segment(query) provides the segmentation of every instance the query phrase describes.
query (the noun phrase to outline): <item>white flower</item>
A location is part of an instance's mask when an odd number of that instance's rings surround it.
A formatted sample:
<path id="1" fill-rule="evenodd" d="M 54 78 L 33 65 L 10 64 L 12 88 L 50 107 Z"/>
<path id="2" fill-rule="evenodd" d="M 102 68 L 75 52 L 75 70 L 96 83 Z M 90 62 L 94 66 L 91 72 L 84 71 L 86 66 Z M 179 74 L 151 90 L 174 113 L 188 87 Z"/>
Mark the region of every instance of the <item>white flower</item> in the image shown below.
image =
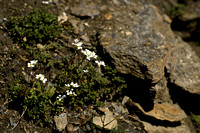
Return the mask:
<path id="1" fill-rule="evenodd" d="M 45 78 L 43 74 L 38 74 L 37 76 L 36 74 L 36 79 L 40 79 L 44 84 L 47 80 L 47 78 Z"/>
<path id="2" fill-rule="evenodd" d="M 77 43 L 79 42 L 79 39 L 74 39 L 74 42 Z"/>
<path id="3" fill-rule="evenodd" d="M 42 1 L 42 4 L 49 4 L 49 1 Z"/>
<path id="4" fill-rule="evenodd" d="M 84 73 L 90 72 L 87 70 L 83 70 Z"/>
<path id="5" fill-rule="evenodd" d="M 37 65 L 38 60 L 31 60 L 29 64 L 28 62 L 28 67 L 35 67 L 36 63 Z"/>
<path id="6" fill-rule="evenodd" d="M 84 42 L 79 42 L 79 40 L 78 39 L 74 39 L 74 42 L 76 42 L 71 44 L 74 45 L 78 48 L 76 49 L 82 49 L 82 47 L 81 47 L 83 43 Z"/>
<path id="7" fill-rule="evenodd" d="M 74 93 L 72 89 L 70 90 L 66 90 L 67 95 L 72 95 L 77 96 L 75 92 Z"/>
<path id="8" fill-rule="evenodd" d="M 57 98 L 61 98 L 61 95 L 58 95 Z"/>
<path id="9" fill-rule="evenodd" d="M 75 96 L 77 96 L 77 94 L 75 92 L 71 93 Z"/>
<path id="10" fill-rule="evenodd" d="M 44 78 L 40 80 L 43 82 L 44 84 L 47 80 L 47 78 Z"/>
<path id="11" fill-rule="evenodd" d="M 66 98 L 66 95 L 63 95 L 61 98 L 64 99 L 62 98 Z"/>
<path id="12" fill-rule="evenodd" d="M 68 90 L 66 90 L 67 95 L 71 95 L 72 93 L 72 91 Z"/>
<path id="13" fill-rule="evenodd" d="M 62 96 L 60 95 L 59 94 L 56 98 L 60 101 L 62 100 Z"/>
<path id="14" fill-rule="evenodd" d="M 95 61 L 95 63 L 97 63 L 100 68 L 101 65 L 105 67 L 106 66 L 104 61 Z"/>
<path id="15" fill-rule="evenodd" d="M 81 47 L 83 43 L 81 42 L 77 43 L 76 45 L 78 49 L 82 49 L 82 47 Z"/>
<path id="16" fill-rule="evenodd" d="M 65 84 L 65 86 L 70 87 L 70 84 Z"/>
<path id="17" fill-rule="evenodd" d="M 41 74 L 37 74 L 36 77 L 36 79 L 39 79 L 41 76 Z"/>
<path id="18" fill-rule="evenodd" d="M 7 21 L 7 18 L 3 18 L 4 21 Z"/>
<path id="19" fill-rule="evenodd" d="M 58 95 L 56 98 L 60 101 L 65 98 L 66 98 L 66 95 Z"/>
<path id="20" fill-rule="evenodd" d="M 40 80 L 43 80 L 45 78 L 43 74 L 39 74 Z"/>
<path id="21" fill-rule="evenodd" d="M 39 61 L 37 60 L 31 60 L 30 63 L 35 64 Z"/>
<path id="22" fill-rule="evenodd" d="M 34 67 L 34 65 L 30 63 L 28 63 L 28 67 Z"/>
<path id="23" fill-rule="evenodd" d="M 74 87 L 78 87 L 80 86 L 76 83 L 71 82 L 71 84 L 70 85 Z"/>
<path id="24" fill-rule="evenodd" d="M 91 51 L 87 49 L 85 50 L 81 50 L 81 51 L 85 56 L 86 54 L 86 57 L 89 61 L 91 58 L 95 58 L 96 60 L 97 56 L 96 53 Z"/>

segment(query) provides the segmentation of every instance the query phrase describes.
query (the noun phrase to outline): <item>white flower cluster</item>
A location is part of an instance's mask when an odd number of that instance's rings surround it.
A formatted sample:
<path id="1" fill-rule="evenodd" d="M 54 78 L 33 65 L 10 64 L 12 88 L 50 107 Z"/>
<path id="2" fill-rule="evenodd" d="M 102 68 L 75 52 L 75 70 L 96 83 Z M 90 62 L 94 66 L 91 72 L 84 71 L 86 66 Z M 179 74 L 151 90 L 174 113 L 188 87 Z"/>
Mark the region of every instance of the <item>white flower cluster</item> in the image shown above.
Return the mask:
<path id="1" fill-rule="evenodd" d="M 76 83 L 71 82 L 70 84 L 65 84 L 65 86 L 70 87 L 71 86 L 76 88 L 80 86 Z"/>
<path id="2" fill-rule="evenodd" d="M 99 67 L 101 66 L 101 65 L 105 67 L 106 66 L 104 62 L 105 61 L 95 61 L 95 64 L 96 62 Z"/>
<path id="3" fill-rule="evenodd" d="M 72 82 L 69 84 L 65 84 L 66 87 L 68 87 L 68 91 L 67 89 L 66 92 L 68 96 L 71 95 L 77 96 L 77 95 L 74 91 L 74 89 L 70 89 L 69 87 L 71 87 L 71 86 L 75 88 L 79 87 L 80 86 L 76 83 Z M 57 99 L 60 101 L 66 97 L 66 95 L 59 95 L 58 94 Z"/>
<path id="4" fill-rule="evenodd" d="M 44 84 L 47 80 L 47 78 L 45 78 L 43 74 L 37 74 L 36 77 L 36 79 L 40 79 Z M 35 67 L 35 66 L 38 62 L 38 60 L 31 60 L 29 64 L 28 62 L 28 67 L 33 67 L 31 68 Z M 31 74 L 32 76 L 32 71 Z"/>
<path id="5" fill-rule="evenodd" d="M 60 101 L 66 97 L 66 95 L 59 95 L 58 94 L 57 99 Z"/>
<path id="6" fill-rule="evenodd" d="M 40 79 L 44 84 L 47 80 L 47 78 L 44 78 L 46 77 L 42 74 L 37 74 L 36 77 L 36 79 Z"/>
<path id="7" fill-rule="evenodd" d="M 97 56 L 95 52 L 93 50 L 93 52 L 87 49 L 83 50 L 82 51 L 82 47 L 81 47 L 83 43 L 81 41 L 80 43 L 78 39 L 74 39 L 74 43 L 71 44 L 74 45 L 79 49 L 81 49 L 81 52 L 85 55 L 87 60 L 91 60 L 91 58 L 97 59 Z M 101 66 L 105 66 L 104 67 L 106 66 L 104 61 L 97 61 L 96 59 L 95 64 L 96 62 L 99 67 Z M 85 71 L 83 72 L 87 72 L 89 71 Z"/>
<path id="8" fill-rule="evenodd" d="M 69 84 L 65 84 L 65 86 L 67 86 L 68 88 L 72 87 L 71 86 L 75 88 L 79 87 L 80 86 L 76 83 L 72 82 Z M 66 90 L 67 95 L 72 95 L 77 96 L 75 92 L 74 91 L 73 93 L 74 89 L 68 89 L 69 90 Z"/>
<path id="9" fill-rule="evenodd" d="M 84 43 L 80 42 L 78 41 L 80 40 L 76 39 L 75 38 L 74 43 L 71 44 L 77 47 L 77 49 L 82 49 L 82 44 Z"/>
<path id="10" fill-rule="evenodd" d="M 42 1 L 42 4 L 49 4 L 49 1 Z"/>
<path id="11" fill-rule="evenodd" d="M 86 54 L 86 58 L 89 60 L 92 58 L 96 59 L 97 57 L 96 53 L 91 51 L 87 49 L 85 50 L 81 50 L 81 51 L 85 56 Z"/>
<path id="12" fill-rule="evenodd" d="M 84 73 L 90 72 L 87 70 L 83 70 Z"/>
<path id="13" fill-rule="evenodd" d="M 72 91 L 75 89 L 70 89 L 72 90 L 66 90 L 67 95 L 72 95 L 76 96 L 78 95 L 74 92 Z"/>
<path id="14" fill-rule="evenodd" d="M 28 62 L 28 67 L 35 67 L 36 63 L 37 65 L 38 60 L 31 60 L 29 64 Z"/>

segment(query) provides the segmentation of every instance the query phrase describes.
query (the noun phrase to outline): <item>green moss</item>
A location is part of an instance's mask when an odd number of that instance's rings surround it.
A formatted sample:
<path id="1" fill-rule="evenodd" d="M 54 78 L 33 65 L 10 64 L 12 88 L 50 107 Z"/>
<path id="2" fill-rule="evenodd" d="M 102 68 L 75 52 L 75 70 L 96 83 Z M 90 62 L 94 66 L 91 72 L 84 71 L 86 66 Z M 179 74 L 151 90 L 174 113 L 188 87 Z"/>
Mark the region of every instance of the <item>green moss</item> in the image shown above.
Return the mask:
<path id="1" fill-rule="evenodd" d="M 6 25 L 8 29 L 8 31 L 14 40 L 16 42 L 26 46 L 27 45 L 39 44 L 38 43 L 44 44 L 48 42 L 53 40 L 60 35 L 60 31 L 59 30 L 60 26 L 58 24 L 57 16 L 48 13 L 41 9 L 42 10 L 37 10 L 33 9 L 27 16 L 19 16 L 10 18 L 7 22 Z"/>

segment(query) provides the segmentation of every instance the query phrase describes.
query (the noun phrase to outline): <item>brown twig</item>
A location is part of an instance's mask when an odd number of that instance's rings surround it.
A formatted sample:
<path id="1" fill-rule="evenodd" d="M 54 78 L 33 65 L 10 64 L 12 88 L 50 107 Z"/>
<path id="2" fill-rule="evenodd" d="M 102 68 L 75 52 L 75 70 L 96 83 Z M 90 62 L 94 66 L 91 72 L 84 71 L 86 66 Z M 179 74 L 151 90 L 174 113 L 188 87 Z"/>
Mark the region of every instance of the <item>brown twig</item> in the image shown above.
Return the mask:
<path id="1" fill-rule="evenodd" d="M 12 129 L 13 130 L 16 128 L 20 121 L 27 109 L 27 105 L 24 111 L 23 111 L 17 123 Z"/>

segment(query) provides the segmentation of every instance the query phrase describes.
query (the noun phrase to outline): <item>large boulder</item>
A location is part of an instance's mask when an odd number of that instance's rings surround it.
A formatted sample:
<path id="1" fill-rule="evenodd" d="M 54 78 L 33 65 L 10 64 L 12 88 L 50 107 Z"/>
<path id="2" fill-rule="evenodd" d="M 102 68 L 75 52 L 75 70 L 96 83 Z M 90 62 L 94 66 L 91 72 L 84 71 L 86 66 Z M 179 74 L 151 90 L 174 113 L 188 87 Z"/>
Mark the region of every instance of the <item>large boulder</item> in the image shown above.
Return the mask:
<path id="1" fill-rule="evenodd" d="M 157 8 L 152 5 L 141 5 L 141 9 L 137 9 L 140 11 L 137 15 L 130 11 L 133 8 L 124 7 L 127 9 L 123 9 L 114 12 L 112 20 L 106 23 L 105 24 L 100 31 L 99 36 L 100 44 L 102 45 L 104 52 L 108 54 L 111 58 L 113 63 L 119 72 L 126 74 L 130 74 L 138 78 L 145 80 L 149 80 L 153 83 L 157 83 L 164 75 L 164 69 L 167 63 L 167 61 L 171 53 L 170 43 L 172 43 L 174 36 L 170 29 L 170 25 L 162 18 L 167 16 L 161 16 L 158 11 Z"/>

